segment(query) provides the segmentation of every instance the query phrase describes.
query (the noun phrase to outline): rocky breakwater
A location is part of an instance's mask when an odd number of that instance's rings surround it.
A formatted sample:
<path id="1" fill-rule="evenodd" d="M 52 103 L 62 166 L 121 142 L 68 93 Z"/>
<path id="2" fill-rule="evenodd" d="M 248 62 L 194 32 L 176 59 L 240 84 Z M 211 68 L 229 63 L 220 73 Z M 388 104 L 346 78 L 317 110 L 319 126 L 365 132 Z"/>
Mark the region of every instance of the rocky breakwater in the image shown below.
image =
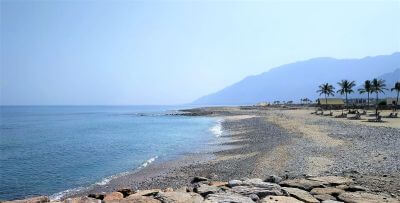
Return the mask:
<path id="1" fill-rule="evenodd" d="M 321 202 L 326 203 L 344 202 L 355 203 L 381 203 L 385 202 L 396 203 L 400 201 L 394 197 L 387 194 L 375 194 L 368 191 L 368 189 L 355 184 L 354 180 L 348 177 L 333 176 L 313 177 L 308 177 L 282 180 L 282 178 L 277 176 L 271 176 L 264 180 L 257 178 L 253 179 L 231 180 L 227 182 L 213 181 L 203 177 L 195 177 L 192 181 L 190 187 L 183 187 L 175 190 L 171 188 L 164 189 L 140 190 L 134 191 L 130 189 L 122 189 L 115 192 L 103 194 L 91 194 L 85 197 L 69 198 L 61 202 L 67 203 L 78 203 L 82 202 L 87 203 L 112 203 L 116 202 L 133 203 L 255 203 L 299 203 L 303 202 L 310 203 L 317 203 Z M 46 197 L 36 197 L 23 200 L 8 201 L 7 203 L 32 203 L 55 202 L 60 202 L 62 201 L 51 201 Z"/>

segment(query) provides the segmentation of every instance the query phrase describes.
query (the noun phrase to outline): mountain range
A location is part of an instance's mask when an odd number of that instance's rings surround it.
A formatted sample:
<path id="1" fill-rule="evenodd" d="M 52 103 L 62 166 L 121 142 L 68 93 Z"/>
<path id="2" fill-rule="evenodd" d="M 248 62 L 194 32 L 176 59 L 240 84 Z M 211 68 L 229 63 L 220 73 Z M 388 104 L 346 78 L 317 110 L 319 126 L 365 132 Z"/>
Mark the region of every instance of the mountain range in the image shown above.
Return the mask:
<path id="1" fill-rule="evenodd" d="M 354 80 L 358 86 L 353 90 L 357 90 L 364 81 L 368 79 L 370 80 L 374 78 L 384 79 L 389 89 L 394 86 L 395 82 L 400 80 L 400 51 L 389 55 L 383 55 L 358 59 L 338 59 L 325 57 L 312 59 L 283 65 L 272 69 L 259 75 L 249 76 L 242 80 L 234 84 L 216 92 L 202 97 L 194 101 L 193 104 L 210 105 L 234 105 L 253 104 L 265 101 L 298 101 L 302 98 L 308 98 L 314 100 L 320 96 L 316 92 L 319 85 L 323 83 L 329 83 L 333 85 L 338 89 L 337 82 L 343 79 Z M 387 91 L 384 96 L 395 96 L 394 92 Z M 355 93 L 352 97 L 366 96 Z M 335 95 L 335 97 L 341 97 L 341 95 Z"/>

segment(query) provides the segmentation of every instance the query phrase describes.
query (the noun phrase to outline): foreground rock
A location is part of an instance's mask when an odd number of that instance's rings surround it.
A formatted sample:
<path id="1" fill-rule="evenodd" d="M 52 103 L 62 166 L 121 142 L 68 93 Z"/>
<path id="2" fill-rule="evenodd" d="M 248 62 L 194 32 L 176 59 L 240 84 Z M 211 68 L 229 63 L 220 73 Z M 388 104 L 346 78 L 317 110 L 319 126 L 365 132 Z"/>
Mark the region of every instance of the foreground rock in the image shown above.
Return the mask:
<path id="1" fill-rule="evenodd" d="M 134 191 L 130 189 L 123 189 L 107 194 L 91 194 L 87 197 L 70 198 L 61 202 L 68 203 L 168 203 L 270 203 L 298 203 L 302 202 L 311 203 L 317 203 L 321 202 L 326 203 L 344 202 L 353 203 L 400 203 L 398 197 L 392 197 L 386 194 L 374 194 L 366 188 L 354 184 L 354 180 L 346 177 L 331 176 L 300 178 L 286 180 L 282 181 L 281 177 L 273 176 L 269 176 L 265 181 L 256 178 L 254 179 L 232 180 L 227 182 L 209 181 L 208 179 L 200 177 L 193 179 L 191 187 L 183 187 L 175 190 L 171 188 L 162 190 L 158 189 Z M 22 200 L 9 201 L 9 203 L 34 203 L 55 202 L 57 201 L 51 201 L 46 197 L 43 196 Z"/>
<path id="2" fill-rule="evenodd" d="M 400 202 L 397 198 L 397 201 L 396 199 L 381 195 L 377 195 L 363 192 L 356 192 L 350 193 L 352 192 L 345 192 L 347 193 L 342 193 L 342 194 L 338 196 L 338 199 L 345 202 L 355 202 L 374 203 L 379 203 L 383 202 L 396 203 Z"/>
<path id="3" fill-rule="evenodd" d="M 284 187 L 283 190 L 285 191 L 291 196 L 295 197 L 295 198 L 304 202 L 311 203 L 319 203 L 319 200 L 318 200 L 313 196 L 309 193 L 307 191 L 296 188 L 294 188 Z"/>
<path id="4" fill-rule="evenodd" d="M 39 203 L 48 202 L 50 201 L 48 197 L 44 196 L 37 196 L 39 197 L 35 197 L 22 200 L 7 201 L 4 203 L 12 203 L 10 202 L 17 203 Z"/>
<path id="5" fill-rule="evenodd" d="M 303 202 L 296 199 L 292 197 L 282 196 L 268 196 L 262 200 L 261 203 L 303 203 Z"/>

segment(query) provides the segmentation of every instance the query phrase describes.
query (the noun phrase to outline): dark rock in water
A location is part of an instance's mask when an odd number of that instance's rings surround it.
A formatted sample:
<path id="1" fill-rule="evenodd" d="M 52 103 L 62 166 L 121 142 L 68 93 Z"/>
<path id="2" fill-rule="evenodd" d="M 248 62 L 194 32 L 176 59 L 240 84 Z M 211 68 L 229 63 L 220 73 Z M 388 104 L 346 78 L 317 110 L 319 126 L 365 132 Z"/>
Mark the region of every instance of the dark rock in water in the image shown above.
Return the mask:
<path id="1" fill-rule="evenodd" d="M 184 113 L 182 113 L 178 115 L 187 116 L 202 116 L 211 115 L 214 113 L 211 111 L 207 111 L 203 109 L 199 108 L 200 109 L 191 109 L 179 110 Z"/>
<path id="2" fill-rule="evenodd" d="M 104 198 L 104 194 L 89 194 L 88 197 L 96 199 L 103 200 Z"/>
<path id="3" fill-rule="evenodd" d="M 134 193 L 135 192 L 131 189 L 127 188 L 122 188 L 124 189 L 120 189 L 116 191 L 122 193 L 124 198 Z M 98 199 L 97 197 L 96 199 Z"/>
<path id="4" fill-rule="evenodd" d="M 195 183 L 206 181 L 208 181 L 208 178 L 202 177 L 197 176 L 196 178 L 195 176 L 191 182 L 192 184 Z"/>
<path id="5" fill-rule="evenodd" d="M 264 180 L 266 182 L 276 183 L 280 183 L 282 180 L 282 178 L 278 176 L 274 175 L 271 175 Z"/>

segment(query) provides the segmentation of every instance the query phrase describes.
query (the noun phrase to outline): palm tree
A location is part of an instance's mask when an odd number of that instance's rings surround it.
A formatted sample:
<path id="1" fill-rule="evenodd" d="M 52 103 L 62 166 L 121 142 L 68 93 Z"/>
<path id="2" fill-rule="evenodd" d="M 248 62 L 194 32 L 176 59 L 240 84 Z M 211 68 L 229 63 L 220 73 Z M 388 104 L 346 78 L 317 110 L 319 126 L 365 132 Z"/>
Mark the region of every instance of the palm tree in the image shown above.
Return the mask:
<path id="1" fill-rule="evenodd" d="M 391 89 L 391 91 L 397 91 L 397 93 L 396 106 L 395 107 L 397 111 L 397 107 L 399 104 L 399 99 L 400 85 L 400 81 L 397 81 L 395 84 L 394 88 Z"/>
<path id="2" fill-rule="evenodd" d="M 348 99 L 347 95 L 352 93 L 355 92 L 351 89 L 356 85 L 355 82 L 355 81 L 342 80 L 341 82 L 338 82 L 338 85 L 342 88 L 340 89 L 336 92 L 341 94 L 341 95 L 345 94 L 346 102 L 346 107 L 348 110 Z"/>
<path id="3" fill-rule="evenodd" d="M 319 90 L 317 90 L 317 93 L 320 93 L 320 95 L 324 94 L 325 96 L 326 107 L 327 105 L 328 107 L 327 101 L 327 97 L 331 96 L 330 95 L 334 96 L 334 90 L 335 88 L 331 85 L 327 83 L 326 84 L 322 84 L 319 86 Z"/>
<path id="4" fill-rule="evenodd" d="M 358 90 L 360 94 L 367 93 L 367 110 L 369 106 L 370 97 L 370 93 L 372 93 L 372 85 L 370 80 L 366 80 L 364 83 L 362 88 L 358 89 Z"/>
<path id="5" fill-rule="evenodd" d="M 377 118 L 378 116 L 378 102 L 379 98 L 378 95 L 379 93 L 383 93 L 385 92 L 383 91 L 388 89 L 384 87 L 386 87 L 385 80 L 383 80 L 379 79 L 379 80 L 375 78 L 375 79 L 372 80 L 372 91 L 370 92 L 376 93 L 376 112 L 375 114 Z"/>

